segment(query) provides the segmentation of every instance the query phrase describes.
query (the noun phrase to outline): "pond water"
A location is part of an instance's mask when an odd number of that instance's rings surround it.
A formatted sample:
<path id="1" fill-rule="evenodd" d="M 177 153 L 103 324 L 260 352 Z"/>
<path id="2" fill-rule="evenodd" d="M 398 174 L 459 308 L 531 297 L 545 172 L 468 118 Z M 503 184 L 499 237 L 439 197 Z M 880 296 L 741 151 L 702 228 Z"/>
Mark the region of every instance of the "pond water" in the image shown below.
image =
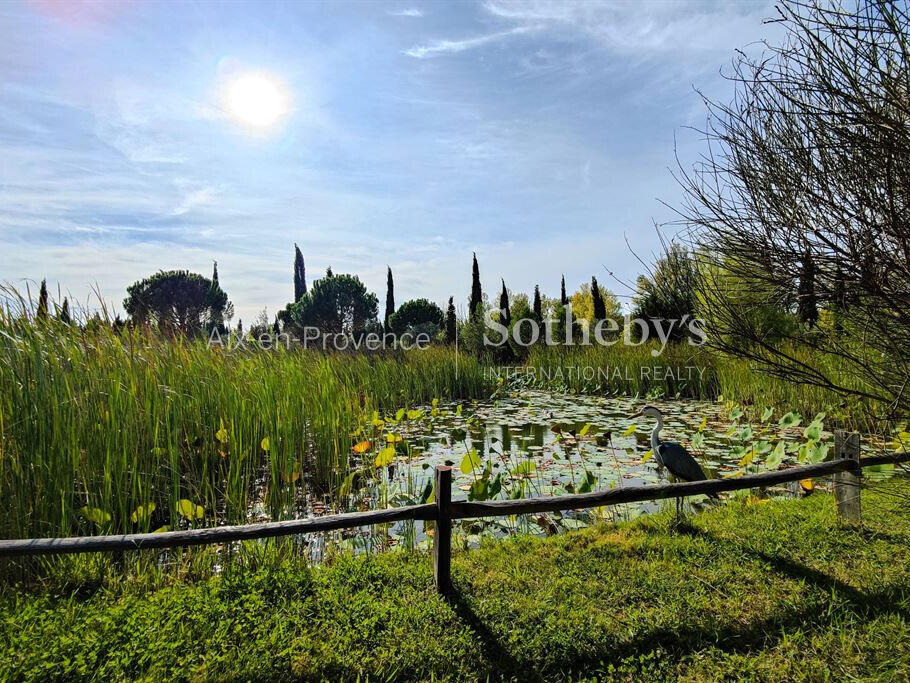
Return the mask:
<path id="1" fill-rule="evenodd" d="M 666 481 L 668 475 L 650 455 L 650 433 L 655 421 L 647 417 L 629 419 L 646 401 L 640 399 L 566 395 L 524 389 L 484 402 L 450 403 L 400 410 L 394 415 L 376 415 L 353 436 L 353 468 L 340 493 L 347 510 L 424 503 L 431 495 L 435 465 L 451 465 L 455 467 L 453 498 L 478 500 L 557 495 Z M 823 429 L 823 415 L 813 418 L 764 412 L 764 422 L 749 424 L 738 407 L 718 402 L 648 400 L 664 412 L 663 440 L 678 441 L 694 455 L 711 478 L 734 476 L 808 462 L 817 462 L 833 455 L 832 435 Z M 626 520 L 657 509 L 666 502 L 657 501 L 607 507 L 602 509 L 513 518 L 462 521 L 457 530 L 470 545 L 484 535 L 501 535 L 513 532 L 549 533 L 584 526 L 599 519 Z M 419 545 L 427 542 L 421 523 L 411 522 L 377 530 L 361 530 L 340 536 L 363 549 L 398 544 Z M 799 483 L 771 490 L 770 495 L 794 495 L 801 491 Z M 703 496 L 688 498 L 689 505 L 708 504 Z"/>

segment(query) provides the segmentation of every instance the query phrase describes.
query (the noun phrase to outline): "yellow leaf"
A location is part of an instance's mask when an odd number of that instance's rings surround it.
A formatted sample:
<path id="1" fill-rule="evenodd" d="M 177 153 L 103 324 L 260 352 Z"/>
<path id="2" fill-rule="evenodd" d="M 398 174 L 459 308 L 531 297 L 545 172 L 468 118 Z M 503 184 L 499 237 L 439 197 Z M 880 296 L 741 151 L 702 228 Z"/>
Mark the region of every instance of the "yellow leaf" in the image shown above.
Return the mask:
<path id="1" fill-rule="evenodd" d="M 707 425 L 707 421 L 706 417 L 703 417 L 701 422 L 698 428 L 698 432 L 703 432 Z"/>
<path id="2" fill-rule="evenodd" d="M 266 451 L 267 453 L 270 449 L 270 440 L 268 436 L 265 436 L 261 441 L 260 445 L 261 445 L 262 450 Z"/>
<path id="3" fill-rule="evenodd" d="M 641 464 L 645 463 L 653 457 L 653 449 L 650 449 L 647 451 L 642 455 Z"/>
<path id="4" fill-rule="evenodd" d="M 395 448 L 391 446 L 388 446 L 380 450 L 374 462 L 376 467 L 381 467 L 390 465 L 395 460 Z"/>
<path id="5" fill-rule="evenodd" d="M 168 525 L 164 525 L 154 530 L 152 533 L 162 533 L 166 532 L 170 530 L 170 528 Z"/>
<path id="6" fill-rule="evenodd" d="M 740 467 L 745 467 L 752 463 L 755 456 L 755 449 L 750 449 L 738 463 Z"/>
<path id="7" fill-rule="evenodd" d="M 223 421 L 222 421 L 219 429 L 216 433 L 216 438 L 219 442 L 223 443 L 227 443 L 229 435 L 227 431 L 224 426 Z"/>
<path id="8" fill-rule="evenodd" d="M 764 498 L 760 498 L 754 495 L 750 496 L 746 499 L 746 505 L 757 505 L 769 503 L 769 499 Z"/>
<path id="9" fill-rule="evenodd" d="M 634 424 L 630 424 L 628 428 L 623 432 L 623 436 L 630 436 L 636 432 L 637 430 L 637 424 L 633 423 Z"/>
<path id="10" fill-rule="evenodd" d="M 150 502 L 144 505 L 139 506 L 131 515 L 131 521 L 134 523 L 139 523 L 149 518 L 156 508 L 156 504 L 154 502 Z"/>
<path id="11" fill-rule="evenodd" d="M 391 432 L 386 434 L 386 441 L 391 444 L 397 443 L 402 441 L 402 438 L 400 434 L 392 433 Z"/>
<path id="12" fill-rule="evenodd" d="M 204 515 L 204 510 L 202 506 L 198 505 L 187 499 L 180 499 L 177 504 L 178 513 L 183 517 L 187 519 L 201 519 Z"/>
<path id="13" fill-rule="evenodd" d="M 803 491 L 808 492 L 806 493 L 813 491 L 815 487 L 814 480 L 810 478 L 807 479 L 799 480 L 799 484 Z"/>
<path id="14" fill-rule="evenodd" d="M 370 441 L 361 441 L 354 445 L 352 449 L 356 454 L 361 454 L 365 452 L 370 449 L 371 445 Z"/>
<path id="15" fill-rule="evenodd" d="M 301 474 L 298 470 L 293 472 L 284 474 L 283 477 L 286 482 L 290 483 L 294 483 L 300 478 Z"/>

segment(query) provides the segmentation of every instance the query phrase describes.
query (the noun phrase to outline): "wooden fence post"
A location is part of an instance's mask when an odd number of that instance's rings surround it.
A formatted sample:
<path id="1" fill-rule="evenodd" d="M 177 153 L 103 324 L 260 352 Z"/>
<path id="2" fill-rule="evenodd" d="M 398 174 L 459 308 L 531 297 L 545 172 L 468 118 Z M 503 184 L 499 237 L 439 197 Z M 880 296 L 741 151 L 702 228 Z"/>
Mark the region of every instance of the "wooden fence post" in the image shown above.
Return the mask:
<path id="1" fill-rule="evenodd" d="M 451 503 L 452 467 L 448 466 L 437 466 L 435 470 L 435 498 L 437 509 L 437 517 L 434 536 L 433 556 L 434 564 L 434 576 L 437 589 L 439 593 L 445 595 L 451 593 L 452 588 L 451 579 Z"/>
<path id="2" fill-rule="evenodd" d="M 862 470 L 859 464 L 860 456 L 860 434 L 837 431 L 835 435 L 835 457 L 854 460 L 857 466 L 853 469 L 837 473 L 834 480 L 836 501 L 839 516 L 847 522 L 861 524 L 861 507 L 860 496 L 862 476 Z"/>

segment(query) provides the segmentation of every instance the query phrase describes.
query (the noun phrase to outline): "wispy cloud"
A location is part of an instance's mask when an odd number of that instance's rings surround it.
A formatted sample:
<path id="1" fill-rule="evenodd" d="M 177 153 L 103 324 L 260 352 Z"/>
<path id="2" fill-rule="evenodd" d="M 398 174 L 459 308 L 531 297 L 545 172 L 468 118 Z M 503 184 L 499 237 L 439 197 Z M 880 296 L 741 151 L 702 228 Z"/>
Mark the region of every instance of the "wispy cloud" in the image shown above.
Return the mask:
<path id="1" fill-rule="evenodd" d="M 513 36 L 527 33 L 535 29 L 529 26 L 519 26 L 509 30 L 461 40 L 438 40 L 426 45 L 416 46 L 405 51 L 404 54 L 419 59 L 429 58 L 449 54 L 454 54 L 484 46 Z"/>
<path id="2" fill-rule="evenodd" d="M 623 52 L 684 50 L 688 52 L 714 49 L 729 50 L 730 46 L 753 38 L 762 17 L 771 15 L 771 3 L 760 2 L 735 4 L 686 0 L 675 2 L 631 2 L 619 0 L 589 0 L 572 3 L 559 0 L 487 0 L 484 6 L 487 12 L 500 19 L 513 21 L 523 25 L 533 22 L 545 27 L 586 33 L 605 46 Z"/>
<path id="3" fill-rule="evenodd" d="M 392 16 L 407 17 L 412 17 L 416 18 L 423 17 L 424 15 L 423 11 L 417 8 L 408 8 L 401 10 L 390 10 L 386 13 Z"/>

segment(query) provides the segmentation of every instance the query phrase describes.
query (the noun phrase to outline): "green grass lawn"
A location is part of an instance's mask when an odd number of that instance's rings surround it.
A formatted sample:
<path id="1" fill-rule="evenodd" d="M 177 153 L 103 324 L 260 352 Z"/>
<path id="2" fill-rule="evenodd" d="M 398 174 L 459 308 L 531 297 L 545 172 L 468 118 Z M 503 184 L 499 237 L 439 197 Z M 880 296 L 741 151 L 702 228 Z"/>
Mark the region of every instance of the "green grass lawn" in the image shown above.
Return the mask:
<path id="1" fill-rule="evenodd" d="M 299 565 L 258 571 L 234 569 L 229 575 L 193 582 L 172 579 L 151 588 L 137 578 L 78 588 L 3 588 L 0 597 L 0 679 L 5 680 L 221 680 L 350 679 L 373 680 L 624 679 L 893 680 L 910 680 L 910 481 L 893 479 L 864 493 L 865 528 L 857 530 L 838 525 L 831 496 L 818 492 L 803 500 L 750 505 L 737 501 L 691 518 L 687 528 L 671 533 L 668 514 L 544 539 L 528 538 L 489 543 L 480 549 L 456 553 L 452 569 L 459 596 L 449 604 L 434 593 L 428 556 L 401 553 L 341 559 L 314 570 Z"/>

